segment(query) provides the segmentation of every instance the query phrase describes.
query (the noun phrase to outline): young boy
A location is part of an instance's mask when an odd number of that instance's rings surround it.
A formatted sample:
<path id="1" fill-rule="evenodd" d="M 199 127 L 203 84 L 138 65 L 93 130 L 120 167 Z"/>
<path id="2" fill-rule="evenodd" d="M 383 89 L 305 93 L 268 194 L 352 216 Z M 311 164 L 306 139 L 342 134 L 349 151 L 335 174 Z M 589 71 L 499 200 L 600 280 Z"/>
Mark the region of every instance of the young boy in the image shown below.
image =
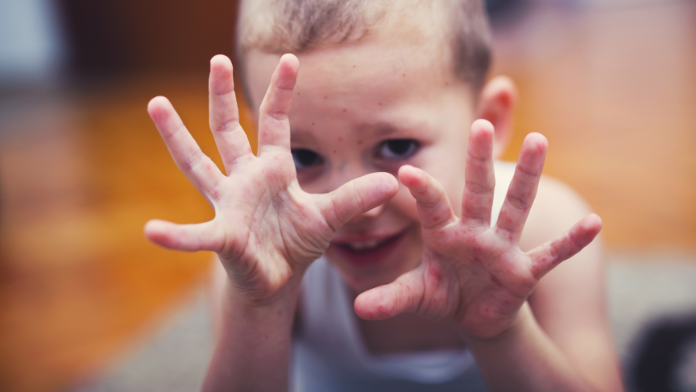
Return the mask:
<path id="1" fill-rule="evenodd" d="M 509 136 L 515 93 L 510 80 L 498 77 L 483 85 L 489 66 L 488 28 L 481 2 L 472 0 L 334 1 L 253 0 L 242 4 L 238 49 L 244 87 L 259 122 L 258 153 L 255 157 L 239 122 L 230 60 L 220 55 L 210 60 L 210 123 L 227 175 L 202 153 L 165 97 L 154 98 L 147 108 L 177 164 L 215 209 L 214 220 L 190 226 L 152 220 L 145 227 L 147 237 L 162 246 L 186 251 L 213 250 L 220 260 L 219 338 L 204 389 L 244 391 L 287 390 L 289 378 L 299 391 L 445 390 L 538 391 L 618 391 L 622 388 L 605 316 L 600 245 L 594 240 L 602 223 L 568 187 L 541 175 L 547 143 L 543 136 L 532 133 L 525 139 L 517 165 L 494 162 Z M 296 349 L 290 362 L 291 342 Z"/>

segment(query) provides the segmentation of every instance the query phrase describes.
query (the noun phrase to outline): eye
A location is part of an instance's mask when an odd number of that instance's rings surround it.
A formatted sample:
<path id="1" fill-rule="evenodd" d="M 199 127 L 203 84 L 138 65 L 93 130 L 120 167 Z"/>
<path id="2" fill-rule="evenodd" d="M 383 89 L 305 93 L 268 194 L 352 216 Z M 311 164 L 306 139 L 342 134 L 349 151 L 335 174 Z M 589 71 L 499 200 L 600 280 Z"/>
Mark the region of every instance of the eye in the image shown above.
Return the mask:
<path id="1" fill-rule="evenodd" d="M 413 155 L 417 151 L 419 144 L 415 140 L 409 139 L 393 139 L 382 142 L 377 153 L 380 158 L 387 159 L 405 159 Z"/>
<path id="2" fill-rule="evenodd" d="M 315 166 L 321 165 L 323 163 L 323 159 L 318 154 L 313 151 L 306 149 L 293 149 L 291 151 L 296 169 L 296 170 L 300 170 L 309 168 Z"/>

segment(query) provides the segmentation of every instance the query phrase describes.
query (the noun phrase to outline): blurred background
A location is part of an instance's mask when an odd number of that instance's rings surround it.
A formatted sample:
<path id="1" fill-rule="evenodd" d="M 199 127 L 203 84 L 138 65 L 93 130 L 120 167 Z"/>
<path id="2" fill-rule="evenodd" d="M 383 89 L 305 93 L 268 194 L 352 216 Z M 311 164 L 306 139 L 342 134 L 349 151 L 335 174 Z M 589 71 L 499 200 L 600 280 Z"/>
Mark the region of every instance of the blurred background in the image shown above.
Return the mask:
<path id="1" fill-rule="evenodd" d="M 144 108 L 154 95 L 168 95 L 204 151 L 220 163 L 207 123 L 207 63 L 215 53 L 232 54 L 236 2 L 232 0 L 172 0 L 164 3 L 152 0 L 0 0 L 0 391 L 187 391 L 199 389 L 213 348 L 209 311 L 205 294 L 212 255 L 176 253 L 157 248 L 144 239 L 141 228 L 148 219 L 158 218 L 185 223 L 211 219 L 212 210 L 175 166 Z M 604 220 L 603 238 L 608 250 L 608 308 L 627 383 L 633 391 L 696 391 L 696 0 L 490 0 L 488 6 L 495 34 L 495 74 L 507 74 L 517 82 L 521 98 L 516 114 L 516 132 L 505 159 L 514 161 L 525 134 L 534 131 L 547 135 L 550 145 L 545 172 L 568 183 L 583 195 Z M 245 128 L 253 131 L 253 123 L 244 115 Z"/>

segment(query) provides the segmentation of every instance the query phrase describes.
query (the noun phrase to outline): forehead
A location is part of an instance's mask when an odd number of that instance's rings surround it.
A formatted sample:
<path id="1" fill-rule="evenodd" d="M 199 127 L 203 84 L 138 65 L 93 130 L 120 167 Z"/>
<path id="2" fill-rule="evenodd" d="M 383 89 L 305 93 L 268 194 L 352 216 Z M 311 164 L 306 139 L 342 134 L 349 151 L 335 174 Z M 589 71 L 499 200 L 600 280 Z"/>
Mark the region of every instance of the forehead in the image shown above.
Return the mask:
<path id="1" fill-rule="evenodd" d="M 297 88 L 329 87 L 340 88 L 343 81 L 344 87 L 358 83 L 365 83 L 373 90 L 386 87 L 393 88 L 408 82 L 410 89 L 436 85 L 450 81 L 457 82 L 452 70 L 448 47 L 442 33 L 433 29 L 424 30 L 423 26 L 412 25 L 393 28 L 383 27 L 357 41 L 324 47 L 307 52 L 296 54 L 300 61 L 300 70 Z M 244 58 L 247 81 L 250 89 L 265 90 L 282 53 L 273 54 L 251 49 Z M 257 106 L 261 102 L 254 97 L 254 102 Z"/>
<path id="2" fill-rule="evenodd" d="M 375 42 L 326 49 L 299 55 L 300 69 L 290 114 L 293 142 L 323 140 L 331 135 L 336 138 L 341 135 L 358 139 L 385 138 L 390 132 L 398 131 L 399 137 L 415 138 L 429 134 L 434 137 L 434 132 L 466 121 L 468 111 L 471 107 L 470 89 L 451 73 L 436 48 L 420 45 L 392 45 Z M 279 59 L 278 55 L 256 52 L 249 56 L 248 80 L 254 106 L 257 110 Z"/>
<path id="3" fill-rule="evenodd" d="M 353 106 L 354 104 L 368 100 L 386 105 L 397 99 L 405 97 L 419 97 L 423 100 L 429 100 L 442 93 L 442 89 L 456 88 L 468 92 L 468 88 L 451 72 L 445 51 L 433 41 L 414 40 L 410 42 L 392 40 L 386 39 L 371 39 L 356 43 L 320 49 L 298 55 L 300 66 L 293 107 L 319 103 L 325 104 L 330 103 Z M 249 88 L 253 107 L 258 107 L 269 84 L 273 71 L 278 63 L 280 55 L 251 50 L 245 57 L 246 81 Z"/>

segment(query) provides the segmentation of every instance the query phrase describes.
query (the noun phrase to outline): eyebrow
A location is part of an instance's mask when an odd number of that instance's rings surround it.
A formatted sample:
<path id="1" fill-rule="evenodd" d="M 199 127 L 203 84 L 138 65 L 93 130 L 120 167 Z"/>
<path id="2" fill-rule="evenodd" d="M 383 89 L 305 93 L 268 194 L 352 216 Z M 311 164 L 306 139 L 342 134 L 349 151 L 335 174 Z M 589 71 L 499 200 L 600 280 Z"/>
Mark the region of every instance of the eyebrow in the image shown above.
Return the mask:
<path id="1" fill-rule="evenodd" d="M 390 123 L 383 122 L 379 122 L 374 124 L 366 124 L 366 129 L 372 128 L 375 129 L 375 136 L 381 137 L 389 135 L 398 132 L 400 129 Z"/>
<path id="2" fill-rule="evenodd" d="M 383 121 L 376 121 L 374 122 L 366 122 L 359 124 L 354 128 L 363 138 L 367 137 L 382 138 L 395 134 L 400 134 L 404 137 L 413 137 L 414 133 L 421 134 L 429 128 L 427 124 L 418 125 L 414 124 L 410 126 L 400 126 L 391 122 Z M 291 143 L 311 145 L 315 145 L 319 143 L 319 139 L 312 133 L 300 128 L 291 130 Z"/>
<path id="3" fill-rule="evenodd" d="M 378 138 L 382 138 L 389 135 L 402 131 L 403 129 L 389 122 L 381 121 L 376 122 L 362 123 L 355 128 L 363 137 L 368 136 L 373 136 Z"/>
<path id="4" fill-rule="evenodd" d="M 308 144 L 306 143 L 316 144 L 317 140 L 315 136 L 311 133 L 305 132 L 301 129 L 291 130 L 291 143 L 295 143 Z"/>
<path id="5" fill-rule="evenodd" d="M 420 135 L 427 132 L 430 128 L 429 124 L 421 124 L 405 122 L 400 124 L 396 124 L 391 122 L 379 121 L 378 122 L 364 123 L 357 127 L 361 133 L 370 133 L 379 139 L 394 134 L 399 134 L 399 137 L 412 137 L 417 134 Z"/>

